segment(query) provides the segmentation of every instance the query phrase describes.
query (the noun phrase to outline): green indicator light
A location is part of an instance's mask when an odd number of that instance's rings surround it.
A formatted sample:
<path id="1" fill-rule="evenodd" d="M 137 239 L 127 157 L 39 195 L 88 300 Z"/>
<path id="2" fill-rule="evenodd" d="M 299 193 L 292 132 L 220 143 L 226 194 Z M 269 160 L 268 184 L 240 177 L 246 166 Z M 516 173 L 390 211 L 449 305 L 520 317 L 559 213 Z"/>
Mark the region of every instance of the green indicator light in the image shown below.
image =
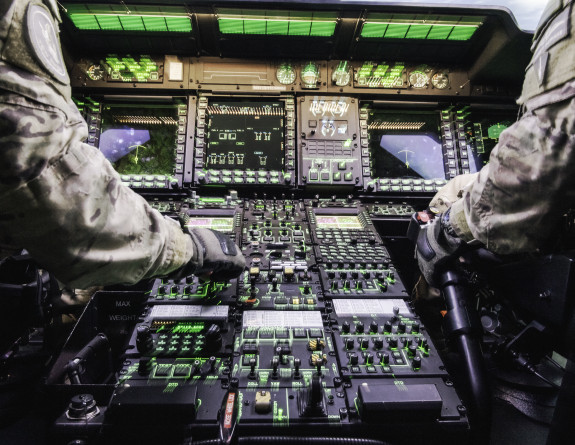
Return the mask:
<path id="1" fill-rule="evenodd" d="M 363 65 L 360 69 L 358 73 L 359 76 L 362 77 L 370 77 L 370 75 L 372 71 L 373 66 L 371 65 Z"/>
<path id="2" fill-rule="evenodd" d="M 349 139 L 344 142 L 344 147 L 347 148 L 351 147 L 352 141 L 353 140 Z"/>
<path id="3" fill-rule="evenodd" d="M 187 17 L 167 17 L 166 21 L 169 32 L 192 32 L 192 25 L 190 19 Z"/>
<path id="4" fill-rule="evenodd" d="M 502 132 L 508 128 L 508 126 L 504 124 L 499 123 L 497 124 L 492 126 L 488 128 L 488 137 L 492 139 L 499 139 Z"/>
<path id="5" fill-rule="evenodd" d="M 380 77 L 384 77 L 389 67 L 389 65 L 385 64 L 381 64 L 383 65 L 378 65 L 376 69 L 373 74 L 373 77 L 380 78 Z"/>
<path id="6" fill-rule="evenodd" d="M 288 34 L 293 36 L 298 35 L 306 36 L 310 35 L 311 23 L 310 21 L 290 21 Z"/>
<path id="7" fill-rule="evenodd" d="M 327 37 L 331 36 L 335 33 L 336 22 L 312 22 L 310 36 Z"/>
<path id="8" fill-rule="evenodd" d="M 267 22 L 264 20 L 245 20 L 244 23 L 244 28 L 245 34 L 266 34 L 266 26 Z"/>
<path id="9" fill-rule="evenodd" d="M 148 31 L 167 31 L 167 28 L 165 20 L 163 17 L 143 17 L 143 21 L 146 29 Z"/>
<path id="10" fill-rule="evenodd" d="M 289 28 L 289 21 L 285 20 L 278 20 L 274 21 L 267 21 L 267 35 L 287 35 Z"/>
<path id="11" fill-rule="evenodd" d="M 467 40 L 471 38 L 477 29 L 477 26 L 455 26 L 448 38 L 448 40 L 456 40 L 460 41 L 463 40 Z"/>
<path id="12" fill-rule="evenodd" d="M 219 27 L 221 34 L 244 34 L 243 24 L 243 20 L 235 19 L 231 19 L 221 18 L 218 22 Z"/>
<path id="13" fill-rule="evenodd" d="M 406 14 L 393 14 L 395 15 L 373 13 L 368 15 L 367 21 L 362 25 L 361 36 L 363 38 L 410 39 L 427 40 L 469 40 L 482 23 L 485 17 L 479 17 L 448 15 L 439 17 L 435 16 L 425 17 Z"/>
<path id="14" fill-rule="evenodd" d="M 365 22 L 362 28 L 361 37 L 368 38 L 379 38 L 383 37 L 387 29 L 388 24 L 384 23 L 377 23 L 371 22 L 373 23 Z"/>
<path id="15" fill-rule="evenodd" d="M 102 30 L 121 30 L 123 29 L 118 17 L 118 16 L 97 15 L 96 18 L 99 23 Z"/>
<path id="16" fill-rule="evenodd" d="M 389 25 L 384 36 L 384 38 L 393 38 L 400 39 L 405 37 L 410 27 L 409 25 L 403 24 L 389 24 Z"/>
<path id="17" fill-rule="evenodd" d="M 313 14 L 305 12 L 289 11 L 275 11 L 239 10 L 228 9 L 218 11 L 218 24 L 221 34 L 271 35 L 328 37 L 334 34 L 337 23 L 335 13 Z"/>
<path id="18" fill-rule="evenodd" d="M 72 22 L 78 29 L 87 30 L 97 30 L 101 29 L 97 19 L 94 15 L 70 14 L 70 18 Z"/>
<path id="19" fill-rule="evenodd" d="M 127 16 L 125 17 L 120 17 L 119 19 L 123 29 L 125 30 L 138 31 L 146 31 L 141 17 L 139 16 Z"/>
<path id="20" fill-rule="evenodd" d="M 430 31 L 427 37 L 427 39 L 434 40 L 446 40 L 453 28 L 453 26 L 451 25 L 434 25 Z"/>
<path id="21" fill-rule="evenodd" d="M 406 38 L 411 39 L 425 39 L 427 36 L 431 28 L 431 25 L 415 25 L 415 24 L 410 27 L 408 32 L 407 33 Z"/>

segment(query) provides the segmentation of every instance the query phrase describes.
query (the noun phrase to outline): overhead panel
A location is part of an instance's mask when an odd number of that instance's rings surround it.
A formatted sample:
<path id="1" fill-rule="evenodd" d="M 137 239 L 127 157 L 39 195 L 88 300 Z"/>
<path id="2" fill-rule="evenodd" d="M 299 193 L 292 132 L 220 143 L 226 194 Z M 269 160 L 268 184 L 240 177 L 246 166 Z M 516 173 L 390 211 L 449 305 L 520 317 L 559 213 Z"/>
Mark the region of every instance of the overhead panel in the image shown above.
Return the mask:
<path id="1" fill-rule="evenodd" d="M 471 38 L 484 21 L 484 17 L 460 16 L 431 16 L 396 14 L 377 14 L 373 13 L 368 15 L 361 31 L 361 37 L 368 39 L 408 39 L 431 40 L 464 41 Z"/>
<path id="2" fill-rule="evenodd" d="M 337 13 L 327 12 L 283 11 L 277 11 L 233 9 L 219 9 L 217 13 L 218 24 L 220 32 L 224 34 L 263 35 L 316 37 L 330 37 L 334 35 L 338 19 Z"/>
<path id="3" fill-rule="evenodd" d="M 66 13 L 74 25 L 80 30 L 121 31 L 156 32 L 184 33 L 192 31 L 192 23 L 190 19 L 190 15 L 185 7 L 181 6 L 139 6 L 116 4 L 65 4 Z"/>

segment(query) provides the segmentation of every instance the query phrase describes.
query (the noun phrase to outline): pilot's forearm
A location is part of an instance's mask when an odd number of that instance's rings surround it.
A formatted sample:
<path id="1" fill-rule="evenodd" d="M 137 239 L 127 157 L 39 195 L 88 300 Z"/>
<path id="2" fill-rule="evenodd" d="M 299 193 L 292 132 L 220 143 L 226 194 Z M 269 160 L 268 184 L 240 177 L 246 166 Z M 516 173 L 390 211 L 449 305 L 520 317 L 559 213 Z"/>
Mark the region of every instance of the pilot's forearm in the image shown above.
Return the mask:
<path id="1" fill-rule="evenodd" d="M 0 98 L 0 117 L 2 121 L 0 132 L 2 182 L 0 186 L 0 242 L 25 248 L 45 267 L 66 283 L 76 287 L 84 287 L 95 284 L 134 283 L 144 278 L 168 273 L 187 263 L 193 254 L 193 244 L 189 236 L 184 234 L 177 223 L 162 216 L 148 205 L 144 199 L 122 184 L 119 176 L 99 151 L 81 142 L 85 124 L 81 121 L 71 122 L 62 112 L 12 94 L 2 94 Z"/>
<path id="2" fill-rule="evenodd" d="M 451 212 L 451 222 L 457 234 L 466 241 L 476 239 L 484 243 L 488 249 L 501 254 L 533 252 L 542 247 L 556 228 L 560 217 L 575 197 L 575 99 L 570 99 L 538 109 L 526 115 L 502 134 L 498 145 L 492 152 L 489 163 L 463 195 L 462 199 L 453 204 Z"/>

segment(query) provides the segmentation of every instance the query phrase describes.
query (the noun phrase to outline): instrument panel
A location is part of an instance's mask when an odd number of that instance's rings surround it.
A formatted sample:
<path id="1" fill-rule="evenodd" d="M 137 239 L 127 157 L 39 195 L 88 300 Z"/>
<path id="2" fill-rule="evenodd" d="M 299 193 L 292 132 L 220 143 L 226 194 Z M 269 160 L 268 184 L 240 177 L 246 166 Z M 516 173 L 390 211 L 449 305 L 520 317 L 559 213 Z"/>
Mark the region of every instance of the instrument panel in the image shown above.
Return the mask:
<path id="1" fill-rule="evenodd" d="M 390 5 L 378 2 L 209 2 L 105 5 L 71 0 L 63 17 L 63 40 L 67 42 L 73 98 L 88 124 L 88 139 L 113 165 L 124 184 L 144 196 L 153 208 L 186 226 L 216 229 L 233 238 L 246 259 L 246 270 L 230 282 L 201 282 L 198 277 L 162 278 L 127 289 L 103 291 L 94 297 L 51 369 L 46 384 L 56 418 L 50 433 L 53 444 L 85 440 L 89 443 L 223 443 L 296 439 L 321 436 L 340 444 L 356 438 L 397 443 L 467 443 L 470 439 L 470 419 L 440 351 L 409 298 L 409 270 L 396 238 L 404 238 L 410 216 L 453 176 L 477 171 L 486 164 L 503 131 L 516 121 L 517 82 L 528 59 L 530 36 L 520 32 L 507 12 L 485 8 Z M 515 61 L 502 71 L 501 60 Z"/>

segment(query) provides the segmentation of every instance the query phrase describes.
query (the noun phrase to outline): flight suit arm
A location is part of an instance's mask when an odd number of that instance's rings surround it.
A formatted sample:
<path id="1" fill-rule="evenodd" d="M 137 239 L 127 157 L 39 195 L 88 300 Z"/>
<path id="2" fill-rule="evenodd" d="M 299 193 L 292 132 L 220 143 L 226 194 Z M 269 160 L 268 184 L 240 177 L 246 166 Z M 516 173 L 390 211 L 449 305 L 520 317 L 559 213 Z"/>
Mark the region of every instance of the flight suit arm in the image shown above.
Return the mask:
<path id="1" fill-rule="evenodd" d="M 152 276 L 166 275 L 188 263 L 193 258 L 194 246 L 191 237 L 183 232 L 177 222 L 164 217 L 141 197 L 123 185 L 117 172 L 98 150 L 81 142 L 86 133 L 85 122 L 76 115 L 7 92 L 0 97 L 0 243 L 23 246 L 46 268 L 68 285 L 79 288 L 116 283 L 131 284 Z"/>
<path id="2" fill-rule="evenodd" d="M 481 241 L 489 250 L 501 254 L 507 254 L 538 251 L 544 246 L 557 227 L 560 217 L 575 200 L 575 94 L 571 98 L 528 112 L 517 122 L 502 133 L 498 144 L 491 154 L 489 164 L 485 166 L 472 184 L 465 189 L 462 199 L 454 203 L 451 208 L 451 224 L 457 235 L 467 242 L 475 240 Z M 575 83 L 563 88 L 567 97 L 569 87 L 575 92 Z"/>

